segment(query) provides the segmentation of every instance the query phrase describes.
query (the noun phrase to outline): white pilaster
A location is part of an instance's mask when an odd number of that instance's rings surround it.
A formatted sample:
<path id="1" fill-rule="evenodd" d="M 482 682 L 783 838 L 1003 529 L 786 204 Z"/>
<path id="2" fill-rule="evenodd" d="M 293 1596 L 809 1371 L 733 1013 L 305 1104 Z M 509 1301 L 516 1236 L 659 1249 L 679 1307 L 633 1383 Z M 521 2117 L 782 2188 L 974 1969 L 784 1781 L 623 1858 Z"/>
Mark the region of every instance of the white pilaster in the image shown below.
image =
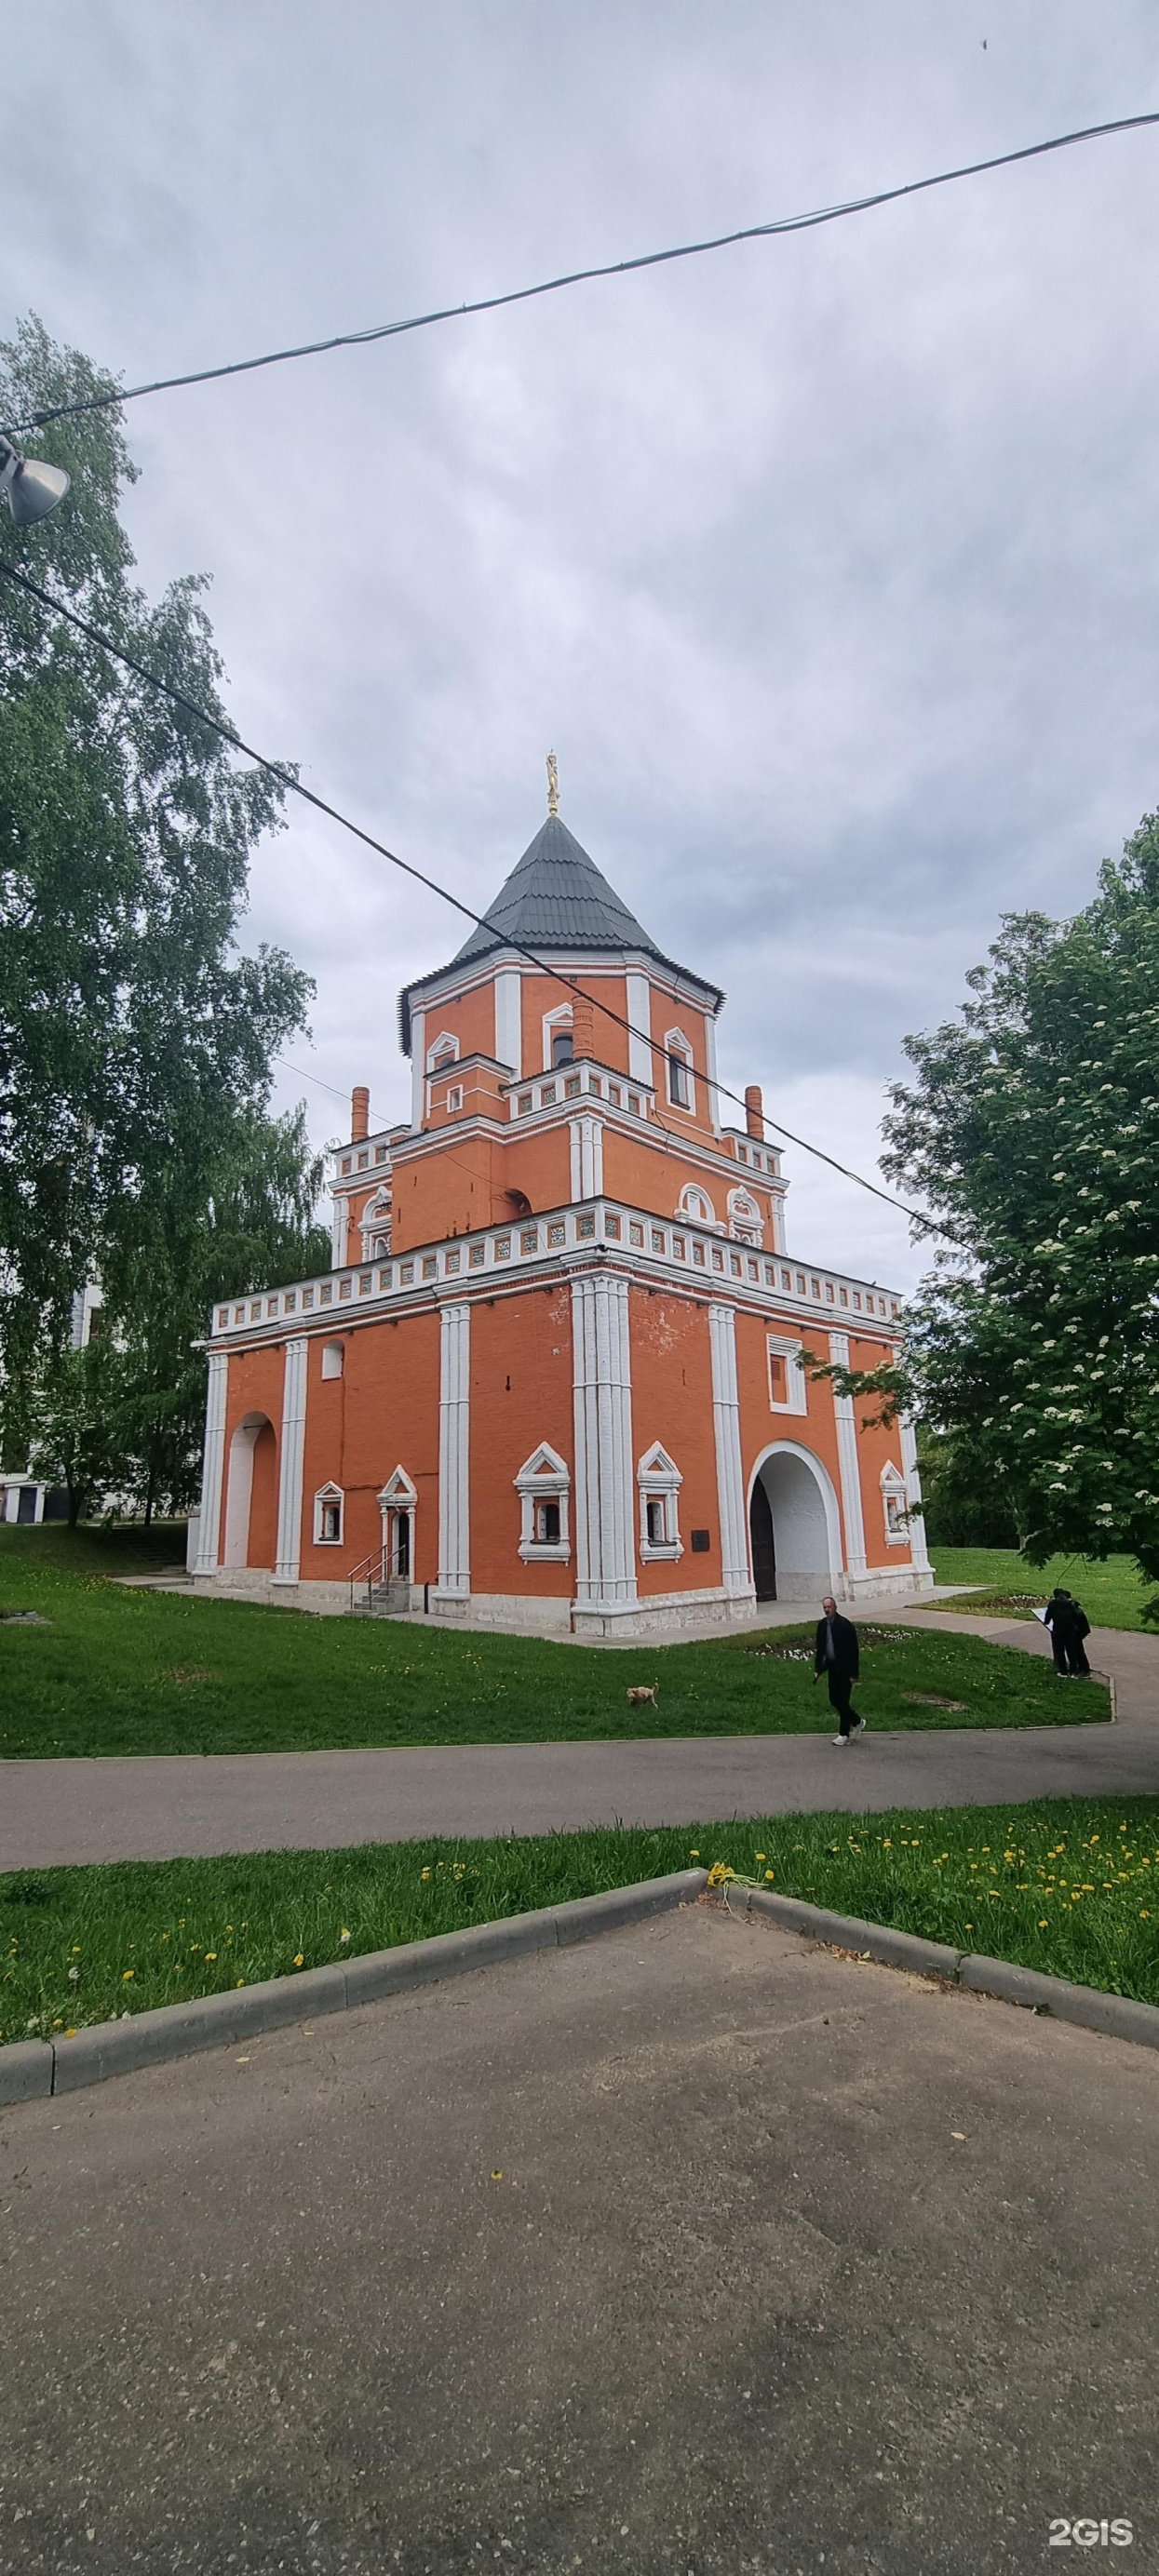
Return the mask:
<path id="1" fill-rule="evenodd" d="M 708 1308 L 723 1584 L 726 1596 L 753 1595 L 753 1583 L 749 1567 L 736 1362 L 735 1311 L 731 1305 L 711 1301 Z"/>
<path id="2" fill-rule="evenodd" d="M 899 1422 L 902 1464 L 906 1482 L 907 1506 L 916 1515 L 908 1524 L 913 1569 L 917 1572 L 930 1572 L 924 1517 L 921 1513 L 922 1493 L 918 1466 L 915 1426 L 910 1418 L 901 1416 Z"/>
<path id="3" fill-rule="evenodd" d="M 210 1576 L 217 1570 L 224 1459 L 224 1438 L 227 1404 L 228 1376 L 228 1353 L 221 1351 L 209 1354 L 198 1550 L 193 1570 L 196 1576 Z"/>
<path id="4" fill-rule="evenodd" d="M 283 1401 L 279 1487 L 277 1555 L 272 1581 L 276 1584 L 296 1584 L 299 1578 L 301 1534 L 308 1342 L 303 1335 L 287 1340 L 284 1351 Z"/>
<path id="5" fill-rule="evenodd" d="M 495 1005 L 495 1055 L 499 1062 L 510 1067 L 516 1079 L 522 1076 L 522 1012 L 521 975 L 518 969 L 503 969 L 496 975 L 494 983 Z"/>
<path id="6" fill-rule="evenodd" d="M 573 1369 L 577 1584 L 576 1609 L 613 1610 L 636 1601 L 628 1278 L 616 1272 L 595 1270 L 575 1275 L 572 1282 Z"/>
<path id="7" fill-rule="evenodd" d="M 444 1305 L 441 1311 L 439 1505 L 439 1563 L 437 1595 L 447 1600 L 466 1602 L 470 1593 L 469 1536 L 470 1306 L 464 1303 Z"/>
<path id="8" fill-rule="evenodd" d="M 706 1049 L 709 1080 L 709 1106 L 714 1130 L 719 1134 L 721 1130 L 720 1103 L 718 1091 L 716 1087 L 718 1079 L 716 1018 L 710 1013 L 705 1022 Z"/>
<path id="9" fill-rule="evenodd" d="M 422 1128 L 426 1099 L 426 1064 L 425 1011 L 411 1011 L 412 1107 L 411 1124 L 412 1132 Z"/>
<path id="10" fill-rule="evenodd" d="M 650 985 L 647 974 L 629 971 L 626 976 L 626 1016 L 633 1030 L 643 1032 L 629 1037 L 629 1073 L 631 1079 L 647 1084 L 653 1081 L 653 1051 L 650 1043 L 651 1017 Z"/>
<path id="11" fill-rule="evenodd" d="M 603 1120 L 586 1115 L 573 1118 L 570 1123 L 571 1157 L 571 1195 L 573 1203 L 603 1195 Z"/>
<path id="12" fill-rule="evenodd" d="M 835 1391 L 834 1395 L 846 1553 L 846 1572 L 853 1580 L 867 1572 L 867 1561 L 860 1477 L 857 1430 L 853 1398 Z M 846 1370 L 851 1362 L 848 1334 L 832 1332 L 829 1336 L 830 1361 Z"/>
<path id="13" fill-rule="evenodd" d="M 336 1270 L 346 1265 L 347 1224 L 348 1204 L 346 1198 L 335 1194 L 332 1203 L 332 1266 Z"/>

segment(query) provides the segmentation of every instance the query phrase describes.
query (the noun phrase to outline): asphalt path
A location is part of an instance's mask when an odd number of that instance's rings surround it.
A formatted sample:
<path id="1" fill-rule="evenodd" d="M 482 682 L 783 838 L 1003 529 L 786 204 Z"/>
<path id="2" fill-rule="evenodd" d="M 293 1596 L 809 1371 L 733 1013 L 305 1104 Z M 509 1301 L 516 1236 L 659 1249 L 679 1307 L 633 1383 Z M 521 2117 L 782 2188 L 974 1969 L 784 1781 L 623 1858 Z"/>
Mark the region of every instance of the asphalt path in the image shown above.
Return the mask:
<path id="1" fill-rule="evenodd" d="M 841 1751 L 823 1735 L 399 1748 L 249 1755 L 105 1757 L 91 1760 L 10 1761 L 0 1764 L 0 1870 L 279 1848 L 333 1847 L 446 1835 L 534 1834 L 601 1824 L 675 1825 L 814 1810 L 1023 1802 L 1049 1796 L 1159 1791 L 1159 1638 L 1098 1629 L 1091 1640 L 1091 1664 L 1115 1679 L 1119 1722 L 1112 1726 L 876 1733 Z M 1049 1641 L 1036 1623 L 970 1619 L 958 1613 L 904 1613 L 915 1625 L 959 1628 L 1017 1650 L 1049 1654 Z"/>
<path id="2" fill-rule="evenodd" d="M 19 2576 L 456 2576 L 497 2567 L 530 2576 L 1013 2576 L 1047 2565 L 1058 2522 L 1129 2568 L 1158 2566 L 1154 2442 L 1159 2341 L 1151 2266 L 1159 2054 L 831 1952 L 703 1904 L 579 1947 L 512 1962 L 365 2009 L 0 2114 L 0 2565 Z"/>

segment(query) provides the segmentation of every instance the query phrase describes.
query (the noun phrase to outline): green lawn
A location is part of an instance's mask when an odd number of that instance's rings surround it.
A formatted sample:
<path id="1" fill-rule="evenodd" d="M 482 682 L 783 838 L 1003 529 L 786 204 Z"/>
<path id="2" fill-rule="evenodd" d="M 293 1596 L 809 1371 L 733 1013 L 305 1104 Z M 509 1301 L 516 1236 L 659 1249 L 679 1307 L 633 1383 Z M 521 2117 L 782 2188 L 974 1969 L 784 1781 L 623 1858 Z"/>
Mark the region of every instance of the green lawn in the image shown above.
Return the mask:
<path id="1" fill-rule="evenodd" d="M 979 1586 L 982 1596 L 976 1601 L 959 1600 L 942 1605 L 949 1610 L 976 1610 L 1027 1618 L 1033 1616 L 1029 1602 L 1043 1603 L 1056 1583 L 1065 1586 L 1079 1598 L 1093 1624 L 1126 1629 L 1140 1629 L 1143 1604 L 1154 1595 L 1154 1586 L 1141 1578 L 1132 1558 L 1116 1555 L 1100 1561 L 1055 1556 L 1043 1568 L 1030 1567 L 1016 1550 L 935 1548 L 930 1552 L 939 1584 Z M 1029 1597 L 1006 1608 L 1010 1595 Z"/>
<path id="2" fill-rule="evenodd" d="M 520 1742 L 834 1730 L 824 1688 L 812 1684 L 811 1626 L 699 1643 L 600 1650 L 528 1638 L 341 1618 L 121 1587 L 107 1576 L 109 1549 L 99 1534 L 0 1528 L 0 1610 L 33 1609 L 43 1624 L 0 1624 L 0 1757 L 151 1753 L 197 1753 L 437 1743 Z M 1109 1697 L 1098 1683 L 1059 1682 L 1050 1666 L 971 1638 L 910 1631 L 863 1619 L 863 1676 L 856 1700 L 873 1728 L 1010 1727 L 1106 1719 Z M 629 1709 L 625 1691 L 636 1683 L 659 1685 L 658 1706 Z M 112 1560 L 120 1563 L 140 1542 L 127 1540 Z"/>
<path id="3" fill-rule="evenodd" d="M 436 1841 L 43 1871 L 0 1878 L 0 2041 L 71 2030 L 118 2015 L 243 1985 L 667 1873 L 694 1862 L 715 1863 L 840 1911 L 1159 2004 L 1159 1797 L 1074 1799 L 948 1811 L 786 1816 L 762 1822 L 481 1841 Z"/>

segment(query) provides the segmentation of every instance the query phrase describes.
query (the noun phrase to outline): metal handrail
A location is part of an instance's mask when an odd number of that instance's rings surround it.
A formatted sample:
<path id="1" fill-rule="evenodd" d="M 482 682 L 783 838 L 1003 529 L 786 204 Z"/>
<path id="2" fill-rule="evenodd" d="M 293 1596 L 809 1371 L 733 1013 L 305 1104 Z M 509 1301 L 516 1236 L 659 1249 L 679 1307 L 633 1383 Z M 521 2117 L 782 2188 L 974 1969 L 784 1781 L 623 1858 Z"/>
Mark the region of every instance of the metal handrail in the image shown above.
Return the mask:
<path id="1" fill-rule="evenodd" d="M 374 1585 L 384 1583 L 388 1578 L 387 1564 L 388 1550 L 385 1543 L 380 1543 L 379 1547 L 369 1553 L 349 1574 L 350 1611 L 354 1611 L 356 1590 L 365 1585 L 367 1609 L 372 1608 Z"/>

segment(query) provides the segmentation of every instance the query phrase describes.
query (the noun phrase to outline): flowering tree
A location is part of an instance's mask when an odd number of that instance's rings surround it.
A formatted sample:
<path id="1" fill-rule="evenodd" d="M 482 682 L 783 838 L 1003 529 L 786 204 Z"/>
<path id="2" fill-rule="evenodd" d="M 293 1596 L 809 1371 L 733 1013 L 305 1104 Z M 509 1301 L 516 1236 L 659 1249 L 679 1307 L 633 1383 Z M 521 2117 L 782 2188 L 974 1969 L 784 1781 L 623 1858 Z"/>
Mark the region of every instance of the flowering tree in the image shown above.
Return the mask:
<path id="1" fill-rule="evenodd" d="M 1159 815 L 1149 815 L 1126 845 L 1122 862 L 1104 864 L 1097 900 L 1064 926 L 1035 915 L 1008 918 L 957 1019 L 905 1044 L 915 1079 L 893 1087 L 885 1166 L 896 1182 L 923 1195 L 956 1247 L 941 1256 L 909 1314 L 905 1366 L 849 1382 L 853 1392 L 913 1403 L 970 1454 L 979 1491 L 988 1484 L 1014 1519 L 1033 1563 L 1058 1552 L 1132 1554 L 1148 1577 L 1159 1577 Z"/>

